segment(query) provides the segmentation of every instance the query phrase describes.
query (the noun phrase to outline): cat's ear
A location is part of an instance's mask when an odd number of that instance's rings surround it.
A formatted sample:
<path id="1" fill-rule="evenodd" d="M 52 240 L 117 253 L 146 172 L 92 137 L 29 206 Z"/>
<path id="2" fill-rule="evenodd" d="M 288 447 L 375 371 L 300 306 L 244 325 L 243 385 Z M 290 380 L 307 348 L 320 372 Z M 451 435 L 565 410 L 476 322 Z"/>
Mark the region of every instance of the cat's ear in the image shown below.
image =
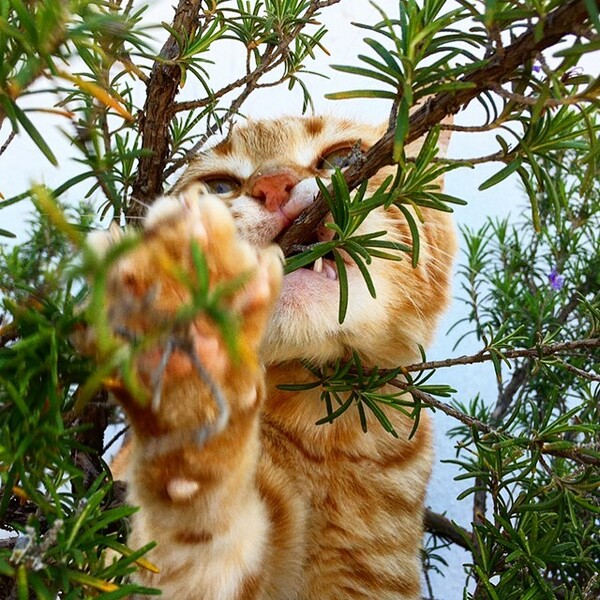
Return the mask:
<path id="1" fill-rule="evenodd" d="M 440 130 L 437 146 L 438 148 L 438 158 L 443 158 L 447 157 L 448 149 L 451 137 L 452 131 L 442 126 L 448 125 L 452 125 L 454 121 L 454 116 L 450 115 L 443 120 L 440 124 L 442 127 Z"/>

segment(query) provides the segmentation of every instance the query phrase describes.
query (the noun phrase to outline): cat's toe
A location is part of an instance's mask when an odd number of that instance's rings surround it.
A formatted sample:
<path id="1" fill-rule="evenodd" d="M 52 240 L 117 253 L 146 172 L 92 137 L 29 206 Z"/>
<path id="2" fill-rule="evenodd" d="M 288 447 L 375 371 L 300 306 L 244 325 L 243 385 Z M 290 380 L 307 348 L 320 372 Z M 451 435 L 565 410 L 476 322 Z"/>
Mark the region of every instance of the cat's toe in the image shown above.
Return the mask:
<path id="1" fill-rule="evenodd" d="M 279 247 L 274 245 L 263 248 L 254 247 L 238 236 L 232 216 L 222 200 L 213 195 L 203 195 L 195 200 L 188 195 L 183 197 L 194 223 L 201 223 L 206 232 L 207 240 L 205 251 L 212 278 L 215 282 L 241 282 L 240 287 L 233 292 L 229 307 L 240 319 L 240 335 L 244 337 L 243 346 L 257 348 L 260 344 L 269 314 L 279 294 L 283 273 L 283 255 Z"/>
<path id="2" fill-rule="evenodd" d="M 179 428 L 187 424 L 215 417 L 200 411 L 196 403 L 206 385 L 202 371 L 206 371 L 216 388 L 229 389 L 230 382 L 248 379 L 247 388 L 255 391 L 254 379 L 260 374 L 258 353 L 271 310 L 278 296 L 283 273 L 281 252 L 277 247 L 258 248 L 239 238 L 232 216 L 223 201 L 215 196 L 186 193 L 176 197 L 159 198 L 150 210 L 143 230 L 117 258 L 109 264 L 106 280 L 106 298 L 107 320 L 112 333 L 131 349 L 135 374 L 150 402 L 151 420 L 157 430 Z M 121 399 L 135 420 L 139 410 L 125 393 Z M 178 409 L 184 417 L 175 418 L 172 405 L 187 406 L 189 398 L 196 398 L 188 409 Z M 103 253 L 107 240 L 104 236 L 95 245 Z M 130 378 L 125 370 L 121 376 L 124 383 Z"/>

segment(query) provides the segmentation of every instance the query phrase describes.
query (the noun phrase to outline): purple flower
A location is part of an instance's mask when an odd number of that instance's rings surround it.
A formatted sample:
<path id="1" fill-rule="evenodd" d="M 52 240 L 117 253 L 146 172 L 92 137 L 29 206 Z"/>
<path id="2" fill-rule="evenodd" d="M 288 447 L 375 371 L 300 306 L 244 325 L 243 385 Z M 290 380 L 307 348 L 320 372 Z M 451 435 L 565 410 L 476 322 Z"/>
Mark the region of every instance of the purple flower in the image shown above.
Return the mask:
<path id="1" fill-rule="evenodd" d="M 557 267 L 553 267 L 551 271 L 548 275 L 549 282 L 552 289 L 556 291 L 560 291 L 565 283 L 565 279 L 564 276 L 560 275 L 557 269 Z"/>
<path id="2" fill-rule="evenodd" d="M 536 62 L 537 63 L 534 63 L 532 67 L 532 71 L 535 73 L 537 73 L 541 72 L 542 68 L 541 64 Z"/>

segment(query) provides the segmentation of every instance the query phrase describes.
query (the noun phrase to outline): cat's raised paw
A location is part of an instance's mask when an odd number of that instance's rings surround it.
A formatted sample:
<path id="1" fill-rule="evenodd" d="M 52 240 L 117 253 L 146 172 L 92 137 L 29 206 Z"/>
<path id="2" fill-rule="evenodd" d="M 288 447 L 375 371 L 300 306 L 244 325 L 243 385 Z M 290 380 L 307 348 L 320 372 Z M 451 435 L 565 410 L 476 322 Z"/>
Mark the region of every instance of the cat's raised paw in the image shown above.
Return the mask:
<path id="1" fill-rule="evenodd" d="M 131 378 L 131 374 L 119 373 L 122 385 L 113 386 L 139 433 L 154 436 L 177 430 L 197 431 L 205 423 L 216 423 L 234 412 L 256 404 L 262 384 L 262 373 L 258 353 L 270 311 L 278 296 L 282 275 L 281 251 L 276 247 L 256 248 L 238 238 L 231 214 L 219 199 L 211 195 L 199 195 L 192 189 L 176 197 L 160 197 L 150 209 L 140 239 L 109 266 L 106 288 L 107 319 L 112 333 L 131 349 L 134 382 L 142 393 L 140 399 L 124 382 Z M 108 242 L 95 234 L 90 242 L 102 251 L 117 241 L 114 229 Z"/>

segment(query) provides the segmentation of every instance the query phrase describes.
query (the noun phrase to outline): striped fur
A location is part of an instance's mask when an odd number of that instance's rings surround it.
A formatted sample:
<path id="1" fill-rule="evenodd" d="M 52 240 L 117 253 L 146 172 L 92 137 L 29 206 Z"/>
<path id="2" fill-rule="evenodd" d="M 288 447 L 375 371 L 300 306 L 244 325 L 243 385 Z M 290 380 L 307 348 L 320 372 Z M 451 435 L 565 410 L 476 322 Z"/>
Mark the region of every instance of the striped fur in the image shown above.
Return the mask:
<path id="1" fill-rule="evenodd" d="M 240 318 L 242 361 L 232 361 L 214 324 L 205 316 L 198 317 L 186 335 L 226 398 L 230 413 L 226 427 L 199 445 L 190 435 L 218 417 L 214 398 L 184 350 L 175 350 L 166 367 L 159 406 L 140 405 L 123 392 L 119 396 L 132 422 L 133 440 L 115 469 L 126 462 L 131 501 L 142 508 L 133 520 L 130 544 L 135 548 L 155 539 L 159 544 L 148 556 L 161 570 L 157 575 L 140 570 L 139 581 L 162 589 L 164 598 L 175 600 L 323 600 L 344 599 L 415 600 L 420 597 L 420 551 L 424 497 L 432 460 L 430 421 L 424 413 L 415 437 L 408 439 L 413 423 L 399 411 L 386 411 L 400 438 L 394 439 L 370 416 L 368 433 L 361 432 L 358 411 L 351 409 L 330 425 L 314 426 L 325 413 L 319 390 L 283 391 L 279 384 L 310 382 L 313 375 L 301 365 L 301 359 L 323 365 L 357 350 L 365 365 L 387 367 L 414 361 L 419 357 L 418 347 L 431 341 L 438 317 L 448 302 L 451 263 L 455 250 L 454 230 L 448 215 L 423 208 L 420 265 L 374 259 L 371 270 L 378 295 L 372 300 L 358 270 L 349 263 L 350 303 L 344 324 L 337 323 L 338 281 L 306 269 L 282 278 L 279 253 L 269 244 L 315 196 L 314 176 L 326 176 L 318 161 L 333 149 L 374 143 L 382 132 L 366 126 L 327 117 L 253 122 L 235 129 L 227 141 L 196 158 L 169 197 L 157 200 L 148 215 L 143 244 L 121 259 L 110 274 L 107 300 L 114 326 L 141 332 L 150 330 L 153 320 L 174 314 L 189 295 L 166 265 L 176 264 L 189 273 L 192 240 L 206 252 L 212 286 L 250 272 L 251 277 L 229 302 Z M 371 213 L 360 232 L 388 229 L 391 240 L 410 240 L 408 227 L 397 208 Z M 163 351 L 159 345 L 138 358 L 137 367 L 142 383 L 149 387 Z M 236 179 L 240 187 L 218 197 L 206 191 L 215 177 Z M 261 195 L 282 172 L 290 179 L 286 197 Z M 321 228 L 316 237 L 329 240 L 329 230 Z M 146 306 L 149 290 L 153 290 L 152 307 Z M 371 185 L 386 176 L 380 172 Z M 161 447 L 157 440 L 171 440 Z"/>

